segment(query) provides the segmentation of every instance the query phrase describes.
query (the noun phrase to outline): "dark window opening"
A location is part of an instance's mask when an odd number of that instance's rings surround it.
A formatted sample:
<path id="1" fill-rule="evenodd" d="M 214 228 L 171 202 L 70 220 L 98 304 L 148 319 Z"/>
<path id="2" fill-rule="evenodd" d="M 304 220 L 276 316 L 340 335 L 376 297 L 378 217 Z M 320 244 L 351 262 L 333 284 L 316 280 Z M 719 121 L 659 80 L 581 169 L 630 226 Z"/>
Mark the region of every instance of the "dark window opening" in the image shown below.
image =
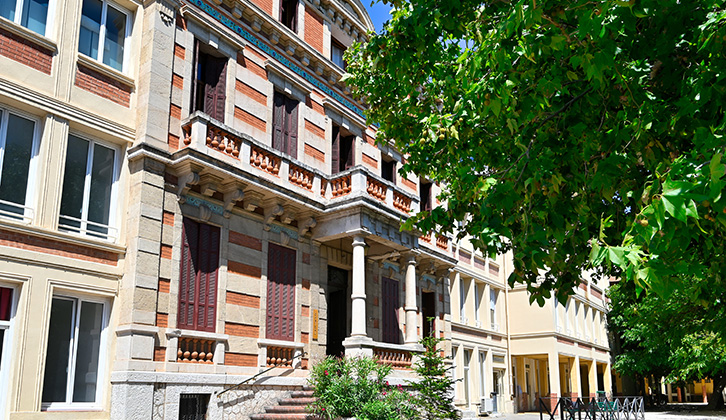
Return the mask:
<path id="1" fill-rule="evenodd" d="M 213 51 L 209 48 L 210 51 L 206 51 L 205 46 L 201 44 L 198 40 L 195 40 L 194 74 L 192 92 L 192 111 L 200 111 L 221 122 L 224 122 L 224 116 L 226 97 L 226 78 L 227 58 L 213 55 Z"/>
<path id="2" fill-rule="evenodd" d="M 210 397 L 210 394 L 181 394 L 179 402 L 179 420 L 205 420 Z"/>
<path id="3" fill-rule="evenodd" d="M 381 167 L 381 176 L 386 180 L 392 182 L 395 186 L 396 182 L 396 160 L 383 160 Z"/>
<path id="4" fill-rule="evenodd" d="M 432 183 L 423 181 L 420 184 L 420 211 L 428 211 L 432 210 L 432 196 L 431 191 L 432 187 Z"/>
<path id="5" fill-rule="evenodd" d="M 400 307 L 399 290 L 399 282 L 395 280 L 386 277 L 382 277 L 381 286 L 382 320 L 382 341 L 386 343 L 396 344 L 400 344 L 400 331 L 398 317 L 398 308 Z"/>
<path id="6" fill-rule="evenodd" d="M 355 136 L 343 128 L 335 124 L 334 123 L 332 133 L 333 137 L 332 144 L 332 174 L 336 174 L 351 168 L 355 165 L 354 161 L 355 149 L 354 151 L 355 140 Z"/>
<path id="7" fill-rule="evenodd" d="M 343 355 L 345 350 L 342 343 L 348 334 L 348 306 L 350 299 L 350 295 L 348 292 L 348 287 L 349 271 L 328 265 L 328 298 L 327 336 L 326 355 L 339 357 Z"/>
<path id="8" fill-rule="evenodd" d="M 297 32 L 297 12 L 298 0 L 281 0 L 280 7 L 280 22 L 294 32 Z"/>
<path id="9" fill-rule="evenodd" d="M 344 54 L 347 48 L 337 41 L 338 40 L 333 39 L 331 45 L 331 61 L 342 69 L 346 69 L 347 65 L 344 59 Z"/>
<path id="10" fill-rule="evenodd" d="M 294 158 L 297 158 L 298 126 L 298 104 L 299 102 L 275 91 L 274 97 L 273 120 L 273 148 L 289 155 Z"/>
<path id="11" fill-rule="evenodd" d="M 422 292 L 421 300 L 422 304 L 423 328 L 423 337 L 427 337 L 435 335 L 435 327 L 436 307 L 435 292 Z"/>

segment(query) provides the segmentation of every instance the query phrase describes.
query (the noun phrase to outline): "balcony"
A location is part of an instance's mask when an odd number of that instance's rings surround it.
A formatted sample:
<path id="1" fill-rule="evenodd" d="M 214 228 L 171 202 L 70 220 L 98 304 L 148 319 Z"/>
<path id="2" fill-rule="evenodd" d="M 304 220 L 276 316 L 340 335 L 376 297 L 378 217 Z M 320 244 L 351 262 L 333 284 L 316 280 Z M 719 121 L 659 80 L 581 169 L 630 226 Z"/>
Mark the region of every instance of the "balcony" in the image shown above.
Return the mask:
<path id="1" fill-rule="evenodd" d="M 193 150 L 221 161 L 250 175 L 268 181 L 272 184 L 300 195 L 306 199 L 315 201 L 321 207 L 327 210 L 354 199 L 365 198 L 370 205 L 384 209 L 393 216 L 404 217 L 411 215 L 418 206 L 418 197 L 405 191 L 362 166 L 357 166 L 334 175 L 327 174 L 266 145 L 215 120 L 200 112 L 196 112 L 183 123 L 183 147 Z M 440 249 L 448 248 L 448 241 L 436 240 Z"/>

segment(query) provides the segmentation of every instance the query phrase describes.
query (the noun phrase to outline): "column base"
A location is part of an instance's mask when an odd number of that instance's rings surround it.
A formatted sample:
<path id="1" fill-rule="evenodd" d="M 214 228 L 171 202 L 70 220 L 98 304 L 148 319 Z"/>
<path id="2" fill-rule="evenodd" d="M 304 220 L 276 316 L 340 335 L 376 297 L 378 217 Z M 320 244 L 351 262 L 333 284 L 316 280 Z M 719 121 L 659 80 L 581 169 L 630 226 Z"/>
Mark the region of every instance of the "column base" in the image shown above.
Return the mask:
<path id="1" fill-rule="evenodd" d="M 374 343 L 373 339 L 367 336 L 353 336 L 351 337 L 347 337 L 342 343 L 345 349 L 345 357 L 373 357 L 373 347 Z"/>

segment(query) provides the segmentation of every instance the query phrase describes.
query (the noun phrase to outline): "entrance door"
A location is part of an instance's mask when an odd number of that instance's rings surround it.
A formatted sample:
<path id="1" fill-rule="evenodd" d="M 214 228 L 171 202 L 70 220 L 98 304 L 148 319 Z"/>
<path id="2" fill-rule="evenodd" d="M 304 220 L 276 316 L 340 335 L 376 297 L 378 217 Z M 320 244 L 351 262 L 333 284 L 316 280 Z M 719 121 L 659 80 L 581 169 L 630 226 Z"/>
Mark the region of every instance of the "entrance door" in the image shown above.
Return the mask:
<path id="1" fill-rule="evenodd" d="M 423 337 L 427 337 L 431 335 L 435 335 L 435 319 L 436 315 L 435 302 L 435 292 L 422 292 L 422 302 L 423 328 Z"/>
<path id="2" fill-rule="evenodd" d="M 14 311 L 13 304 L 14 290 L 10 288 L 0 287 L 0 417 L 5 417 L 5 398 L 8 392 L 8 373 L 10 366 L 10 357 L 11 321 Z"/>
<path id="3" fill-rule="evenodd" d="M 382 277 L 382 291 L 381 295 L 382 307 L 382 340 L 386 343 L 399 344 L 399 336 L 398 309 L 400 305 L 399 294 L 399 282 L 395 280 L 386 277 Z"/>
<path id="4" fill-rule="evenodd" d="M 349 271 L 332 266 L 328 266 L 327 335 L 326 355 L 341 357 L 344 353 L 343 340 L 347 337 L 348 315 L 348 303 L 349 299 L 348 288 L 348 283 Z"/>
<path id="5" fill-rule="evenodd" d="M 587 365 L 582 365 L 581 363 L 580 368 L 581 394 L 580 398 L 590 398 L 589 379 L 589 370 Z"/>

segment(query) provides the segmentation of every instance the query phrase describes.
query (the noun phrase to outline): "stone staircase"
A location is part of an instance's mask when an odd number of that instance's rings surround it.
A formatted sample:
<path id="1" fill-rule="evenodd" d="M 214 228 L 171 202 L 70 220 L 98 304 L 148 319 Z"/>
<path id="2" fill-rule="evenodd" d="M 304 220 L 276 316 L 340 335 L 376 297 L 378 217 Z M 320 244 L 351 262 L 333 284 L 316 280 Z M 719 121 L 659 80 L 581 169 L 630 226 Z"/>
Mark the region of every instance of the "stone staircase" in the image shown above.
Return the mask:
<path id="1" fill-rule="evenodd" d="M 249 415 L 251 420 L 324 420 L 320 417 L 309 413 L 307 406 L 315 401 L 313 397 L 313 392 L 311 388 L 306 387 L 301 391 L 293 391 L 290 398 L 279 400 L 278 405 L 265 408 L 265 413 Z"/>

